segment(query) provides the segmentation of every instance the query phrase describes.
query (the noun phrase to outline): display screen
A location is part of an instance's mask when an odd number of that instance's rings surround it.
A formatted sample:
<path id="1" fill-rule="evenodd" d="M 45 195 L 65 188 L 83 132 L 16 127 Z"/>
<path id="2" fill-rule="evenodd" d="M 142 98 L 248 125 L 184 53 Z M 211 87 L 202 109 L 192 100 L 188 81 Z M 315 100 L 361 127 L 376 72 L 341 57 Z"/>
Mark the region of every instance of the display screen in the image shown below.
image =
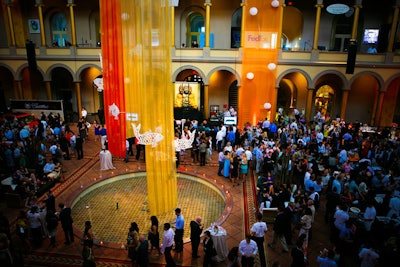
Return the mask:
<path id="1" fill-rule="evenodd" d="M 376 44 L 378 42 L 379 30 L 377 29 L 365 29 L 364 34 L 363 43 L 366 44 Z"/>

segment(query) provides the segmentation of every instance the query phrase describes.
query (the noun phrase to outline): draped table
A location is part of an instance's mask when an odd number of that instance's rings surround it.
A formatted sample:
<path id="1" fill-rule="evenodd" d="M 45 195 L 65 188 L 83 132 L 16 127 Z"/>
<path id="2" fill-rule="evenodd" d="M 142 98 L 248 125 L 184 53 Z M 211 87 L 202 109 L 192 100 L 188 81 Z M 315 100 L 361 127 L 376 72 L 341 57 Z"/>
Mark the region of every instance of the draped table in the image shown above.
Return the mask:
<path id="1" fill-rule="evenodd" d="M 226 231 L 223 227 L 219 226 L 213 226 L 215 227 L 210 227 L 206 230 L 210 231 L 211 236 L 214 244 L 214 246 L 217 252 L 217 254 L 213 259 L 218 262 L 222 262 L 223 261 L 227 258 L 229 251 L 227 244 L 226 237 Z"/>

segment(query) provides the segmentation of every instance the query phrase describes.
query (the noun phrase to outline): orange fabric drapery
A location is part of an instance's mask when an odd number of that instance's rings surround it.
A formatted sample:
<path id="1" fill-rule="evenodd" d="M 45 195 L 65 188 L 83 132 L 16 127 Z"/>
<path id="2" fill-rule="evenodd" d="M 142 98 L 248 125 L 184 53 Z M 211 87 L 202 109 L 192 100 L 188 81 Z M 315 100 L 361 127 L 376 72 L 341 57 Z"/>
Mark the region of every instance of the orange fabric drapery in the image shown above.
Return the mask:
<path id="1" fill-rule="evenodd" d="M 121 21 L 120 0 L 111 1 L 105 0 L 100 0 L 101 34 L 103 75 L 104 85 L 104 101 L 105 117 L 108 140 L 108 148 L 114 156 L 121 157 L 125 157 L 126 145 L 126 127 L 125 104 L 124 81 L 123 55 L 122 44 Z M 120 112 L 118 116 L 114 116 L 108 108 L 117 107 Z"/>
<path id="2" fill-rule="evenodd" d="M 271 1 L 259 0 L 248 0 L 243 8 L 243 12 L 246 12 L 244 27 L 244 34 L 242 67 L 242 86 L 239 93 L 239 125 L 242 126 L 248 122 L 254 125 L 259 121 L 263 121 L 267 117 L 274 119 L 275 105 L 277 95 L 276 84 L 276 69 L 278 57 L 278 38 L 280 38 L 280 22 L 281 16 L 280 7 L 271 7 Z M 269 111 L 264 108 L 264 103 L 270 103 L 272 106 Z M 250 9 L 255 10 L 254 7 L 258 11 L 256 15 L 250 14 Z"/>

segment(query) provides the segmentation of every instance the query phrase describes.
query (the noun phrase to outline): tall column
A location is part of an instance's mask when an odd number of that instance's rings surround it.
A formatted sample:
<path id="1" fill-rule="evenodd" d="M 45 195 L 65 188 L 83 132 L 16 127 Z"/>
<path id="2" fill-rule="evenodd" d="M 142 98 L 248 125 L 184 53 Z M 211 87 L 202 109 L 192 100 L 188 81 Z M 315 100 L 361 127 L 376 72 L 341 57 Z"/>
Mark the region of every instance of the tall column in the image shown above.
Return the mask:
<path id="1" fill-rule="evenodd" d="M 172 47 L 175 47 L 175 6 L 171 6 L 171 26 L 172 24 L 171 33 L 171 43 Z"/>
<path id="2" fill-rule="evenodd" d="M 16 99 L 23 99 L 23 98 L 22 81 L 18 80 L 15 80 L 14 83 L 14 94 Z"/>
<path id="3" fill-rule="evenodd" d="M 394 12 L 391 29 L 389 39 L 387 50 L 387 52 L 393 52 L 394 39 L 395 39 L 396 32 L 396 28 L 398 24 L 399 15 L 400 1 L 400 0 L 396 0 L 396 2 L 394 8 Z"/>
<path id="4" fill-rule="evenodd" d="M 209 85 L 207 84 L 208 85 L 204 85 L 204 114 L 205 118 L 209 118 Z"/>
<path id="5" fill-rule="evenodd" d="M 371 122 L 371 124 L 379 127 L 381 123 L 382 113 L 383 103 L 385 96 L 385 92 L 379 92 L 378 101 L 376 110 L 375 115 L 375 123 Z"/>
<path id="6" fill-rule="evenodd" d="M 51 87 L 51 81 L 46 81 L 44 82 L 45 84 L 47 99 L 48 100 L 52 100 Z M 80 108 L 78 111 L 78 115 L 80 110 Z"/>
<path id="7" fill-rule="evenodd" d="M 41 46 L 46 46 L 45 33 L 43 19 L 43 14 L 42 9 L 43 5 L 42 0 L 36 0 L 36 5 L 38 9 L 39 20 L 40 26 Z"/>
<path id="8" fill-rule="evenodd" d="M 307 94 L 306 107 L 306 121 L 310 121 L 311 117 L 311 114 L 313 106 L 313 102 L 314 88 L 308 88 Z"/>
<path id="9" fill-rule="evenodd" d="M 211 0 L 206 0 L 205 4 L 204 4 L 206 8 L 206 13 L 205 30 L 205 47 L 209 48 L 210 46 L 210 14 Z"/>
<path id="10" fill-rule="evenodd" d="M 383 101 L 385 96 L 385 92 L 377 92 L 378 97 L 375 97 L 374 107 L 373 110 L 371 118 L 370 125 L 375 126 L 379 126 L 381 120 L 382 112 Z"/>
<path id="11" fill-rule="evenodd" d="M 340 113 L 341 119 L 345 120 L 347 105 L 348 101 L 349 90 L 343 90 L 342 92 L 342 96 L 341 111 Z"/>
<path id="12" fill-rule="evenodd" d="M 82 108 L 82 104 L 81 93 L 80 82 L 78 81 L 76 82 L 74 82 L 76 96 L 78 112 L 78 116 L 80 117 L 80 113 Z"/>
<path id="13" fill-rule="evenodd" d="M 77 45 L 76 36 L 76 28 L 74 16 L 74 11 L 73 7 L 75 6 L 74 0 L 68 0 L 67 8 L 68 6 L 69 8 L 71 23 L 71 29 L 72 45 L 75 46 Z"/>
<path id="14" fill-rule="evenodd" d="M 362 0 L 356 0 L 356 4 L 354 6 L 354 17 L 352 29 L 351 39 L 355 40 L 357 37 L 357 30 L 359 19 L 360 8 L 362 8 L 362 4 L 361 6 Z"/>
<path id="15" fill-rule="evenodd" d="M 277 46 L 280 50 L 282 48 L 281 45 L 282 33 L 283 17 L 284 7 L 286 6 L 285 4 L 285 0 L 282 0 L 282 3 L 279 8 L 280 8 L 280 15 L 279 30 L 278 35 Z"/>
<path id="16" fill-rule="evenodd" d="M 11 46 L 16 46 L 15 36 L 14 29 L 13 19 L 11 10 L 12 2 L 11 0 L 7 0 L 5 1 L 4 1 L 7 8 L 7 12 L 9 25 L 9 29 L 11 40 Z"/>
<path id="17" fill-rule="evenodd" d="M 244 47 L 244 43 L 245 29 L 246 12 L 246 1 L 244 0 L 242 0 L 241 6 L 242 8 L 242 15 L 241 26 L 241 30 L 240 47 Z"/>
<path id="18" fill-rule="evenodd" d="M 320 24 L 321 10 L 324 6 L 323 5 L 323 0 L 317 0 L 317 5 L 315 6 L 317 9 L 315 23 L 314 33 L 313 46 L 313 50 L 318 50 L 318 46 L 319 32 Z"/>

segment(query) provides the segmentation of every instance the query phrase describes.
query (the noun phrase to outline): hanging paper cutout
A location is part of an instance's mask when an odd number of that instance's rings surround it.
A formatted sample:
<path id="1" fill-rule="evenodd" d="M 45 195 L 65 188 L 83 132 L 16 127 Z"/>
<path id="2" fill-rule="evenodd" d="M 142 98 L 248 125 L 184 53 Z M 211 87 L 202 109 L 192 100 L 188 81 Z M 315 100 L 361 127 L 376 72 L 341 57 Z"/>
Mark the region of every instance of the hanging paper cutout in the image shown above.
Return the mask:
<path id="1" fill-rule="evenodd" d="M 157 127 L 155 131 L 156 132 L 153 132 L 150 130 L 142 134 L 140 134 L 140 131 L 141 125 L 140 123 L 137 127 L 136 124 L 132 124 L 132 126 L 135 136 L 138 140 L 138 143 L 144 145 L 152 145 L 152 147 L 156 147 L 160 141 L 161 141 L 165 138 L 164 137 L 161 133 L 162 132 L 162 128 L 161 127 Z"/>

